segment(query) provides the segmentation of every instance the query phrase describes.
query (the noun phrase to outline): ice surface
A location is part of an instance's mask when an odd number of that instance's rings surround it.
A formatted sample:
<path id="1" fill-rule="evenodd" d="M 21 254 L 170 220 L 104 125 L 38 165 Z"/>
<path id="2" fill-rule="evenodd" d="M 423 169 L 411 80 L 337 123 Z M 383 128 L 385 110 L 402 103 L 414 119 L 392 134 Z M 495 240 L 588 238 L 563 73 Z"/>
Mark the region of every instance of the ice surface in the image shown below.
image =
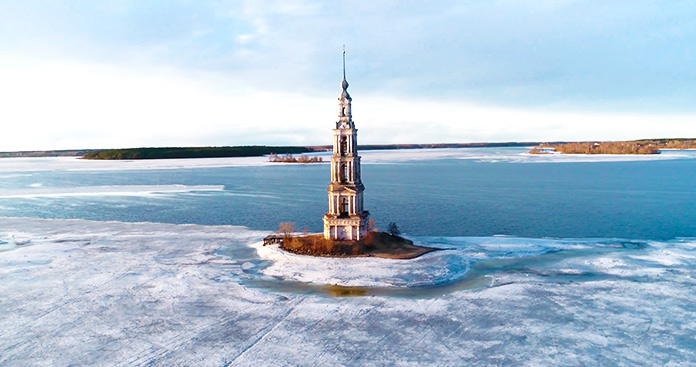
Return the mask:
<path id="1" fill-rule="evenodd" d="M 0 247 L 18 237 L 23 244 L 8 246 L 0 255 L 0 366 L 143 366 L 147 365 L 244 366 L 463 366 L 575 366 L 579 365 L 656 366 L 691 366 L 696 358 L 696 277 L 696 241 L 685 239 L 668 242 L 632 243 L 616 240 L 542 240 L 500 237 L 466 238 L 415 238 L 420 242 L 450 248 L 437 256 L 455 253 L 472 261 L 467 274 L 447 285 L 417 287 L 393 296 L 366 288 L 366 297 L 330 297 L 328 292 L 311 292 L 300 283 L 270 278 L 262 273 L 276 266 L 258 257 L 251 246 L 268 233 L 249 230 L 241 227 L 0 218 Z M 391 275 L 404 276 L 404 267 L 419 266 L 419 261 L 406 261 L 392 270 L 393 262 L 350 265 L 350 261 L 336 260 L 322 273 L 318 261 L 287 258 L 288 269 L 316 271 L 306 281 L 332 277 L 361 279 L 373 269 L 374 281 Z M 466 285 L 474 278 L 488 279 L 487 286 L 471 288 Z M 379 283 L 383 286 L 400 289 L 402 285 Z"/>
<path id="2" fill-rule="evenodd" d="M 53 188 L 43 187 L 35 185 L 31 188 L 25 189 L 0 189 L 0 198 L 28 198 L 51 197 L 94 196 L 148 196 L 154 194 L 175 193 L 205 191 L 220 191 L 224 190 L 224 186 L 220 185 L 124 185 L 102 186 L 80 186 Z"/>
<path id="3" fill-rule="evenodd" d="M 44 157 L 40 158 L 26 157 L 19 158 L 0 158 L 0 172 L 22 172 L 63 170 L 78 171 L 146 170 L 155 169 L 176 169 L 201 168 L 257 166 L 273 164 L 269 162 L 267 157 L 243 157 L 219 158 L 173 159 L 139 160 L 88 160 L 75 157 Z"/>
<path id="4" fill-rule="evenodd" d="M 535 154 L 522 153 L 517 161 L 524 163 L 567 163 L 590 162 L 610 162 L 641 161 L 668 160 L 677 159 L 696 159 L 696 152 L 690 151 L 662 151 L 661 154 L 640 155 L 626 154 Z"/>
<path id="5" fill-rule="evenodd" d="M 526 154 L 531 147 L 504 147 L 502 148 L 450 148 L 426 149 L 370 150 L 360 151 L 363 164 L 388 164 L 412 161 L 424 161 L 444 159 L 455 159 L 491 162 L 535 163 L 603 162 L 620 161 L 635 161 L 677 159 L 696 159 L 696 151 L 690 150 L 681 151 L 675 150 L 667 150 L 657 155 L 576 155 L 554 154 Z M 206 158 L 185 159 L 137 160 L 86 160 L 73 157 L 45 157 L 39 158 L 29 157 L 0 159 L 0 172 L 6 172 L 1 177 L 14 177 L 21 172 L 65 170 L 78 171 L 144 170 L 159 169 L 180 169 L 278 165 L 278 163 L 272 163 L 265 157 L 256 157 Z M 330 156 L 329 152 L 310 153 L 310 155 L 323 156 L 327 162 Z"/>

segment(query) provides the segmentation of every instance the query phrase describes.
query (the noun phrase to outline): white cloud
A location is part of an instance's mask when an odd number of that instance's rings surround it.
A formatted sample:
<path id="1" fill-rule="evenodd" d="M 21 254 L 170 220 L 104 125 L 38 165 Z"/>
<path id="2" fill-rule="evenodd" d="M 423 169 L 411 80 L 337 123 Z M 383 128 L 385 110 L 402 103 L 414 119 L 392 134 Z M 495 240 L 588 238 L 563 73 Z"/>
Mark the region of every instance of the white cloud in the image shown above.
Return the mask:
<path id="1" fill-rule="evenodd" d="M 121 2 L 66 4 L 28 1 L 8 3 L 0 14 L 0 60 L 9 52 L 46 58 L 67 58 L 137 69 L 146 64 L 192 70 L 221 71 L 261 90 L 298 91 L 308 94 L 324 93 L 340 67 L 340 48 L 345 42 L 349 51 L 349 78 L 367 90 L 412 98 L 458 98 L 492 105 L 521 107 L 563 104 L 579 109 L 605 108 L 617 111 L 672 112 L 694 111 L 693 64 L 696 6 L 685 2 L 668 5 L 642 0 L 625 3 L 601 4 L 595 0 L 549 1 L 534 2 L 515 0 L 461 2 L 457 1 L 421 2 L 324 2 L 308 0 L 244 0 L 219 2 L 199 1 L 174 1 L 165 3 Z"/>
<path id="2" fill-rule="evenodd" d="M 460 142 L 521 141 L 592 140 L 616 140 L 667 137 L 696 137 L 696 115 L 655 115 L 577 111 L 553 111 L 506 108 L 479 105 L 463 101 L 437 101 L 413 99 L 394 99 L 375 96 L 363 98 L 353 104 L 354 115 L 363 134 L 362 143 L 399 143 Z"/>
<path id="3" fill-rule="evenodd" d="M 253 34 L 242 34 L 237 36 L 234 38 L 238 41 L 237 42 L 244 45 L 250 43 L 255 37 L 255 35 Z"/>
<path id="4" fill-rule="evenodd" d="M 271 134 L 275 143 L 305 140 L 296 138 L 291 135 L 303 129 L 296 124 L 318 119 L 316 102 L 314 98 L 283 94 L 265 93 L 237 83 L 231 91 L 222 87 L 235 81 L 224 80 L 224 85 L 215 83 L 210 80 L 221 75 L 191 75 L 179 74 L 177 70 L 156 70 L 148 74 L 98 65 L 63 62 L 25 64 L 22 68 L 0 68 L 0 97 L 6 104 L 0 112 L 0 120 L 4 121 L 5 131 L 0 138 L 0 150 L 5 150 L 183 145 L 230 145 L 266 142 L 265 134 Z M 278 137 L 279 132 L 288 134 L 287 138 Z"/>
<path id="5" fill-rule="evenodd" d="M 0 98 L 4 101 L 0 116 L 5 131 L 0 136 L 0 150 L 15 150 L 171 146 L 266 144 L 286 145 L 301 144 L 321 145 L 330 143 L 330 132 L 337 115 L 336 99 L 339 93 L 316 95 L 260 90 L 224 73 L 194 73 L 173 69 L 155 69 L 143 71 L 69 61 L 39 62 L 10 58 L 0 65 Z M 362 144 L 561 140 L 613 140 L 658 137 L 696 137 L 696 126 L 693 115 L 651 115 L 501 108 L 454 100 L 429 100 L 415 97 L 395 98 L 377 94 L 361 94 L 353 92 L 354 102 L 353 110 Z"/>

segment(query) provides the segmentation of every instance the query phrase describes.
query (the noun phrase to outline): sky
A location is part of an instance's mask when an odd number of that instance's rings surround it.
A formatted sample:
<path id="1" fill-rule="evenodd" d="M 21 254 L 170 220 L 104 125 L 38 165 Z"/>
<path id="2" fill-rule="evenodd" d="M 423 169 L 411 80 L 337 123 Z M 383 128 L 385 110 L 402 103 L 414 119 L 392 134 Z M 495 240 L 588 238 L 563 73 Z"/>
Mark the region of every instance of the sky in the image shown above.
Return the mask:
<path id="1" fill-rule="evenodd" d="M 506 141 L 611 140 L 696 136 L 696 3 L 689 1 L 500 0 L 496 1 L 319 1 L 287 0 L 219 1 L 191 0 L 155 1 L 129 0 L 76 1 L 0 0 L 0 151 L 177 146 L 280 145 L 328 145 L 337 116 L 342 74 L 342 48 L 345 43 L 349 91 L 353 99 L 353 112 L 360 144 L 501 142 Z"/>

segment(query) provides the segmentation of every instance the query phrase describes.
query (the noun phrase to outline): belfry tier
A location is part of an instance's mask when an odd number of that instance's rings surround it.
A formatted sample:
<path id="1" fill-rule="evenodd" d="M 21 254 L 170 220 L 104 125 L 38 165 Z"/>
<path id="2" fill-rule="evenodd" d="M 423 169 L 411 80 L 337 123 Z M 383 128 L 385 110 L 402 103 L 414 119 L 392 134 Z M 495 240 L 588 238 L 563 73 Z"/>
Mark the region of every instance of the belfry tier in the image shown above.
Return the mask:
<path id="1" fill-rule="evenodd" d="M 338 128 L 333 130 L 333 155 L 331 159 L 331 180 L 332 184 L 336 183 L 343 184 L 360 184 L 360 158 L 357 154 L 357 129 L 347 128 Z"/>

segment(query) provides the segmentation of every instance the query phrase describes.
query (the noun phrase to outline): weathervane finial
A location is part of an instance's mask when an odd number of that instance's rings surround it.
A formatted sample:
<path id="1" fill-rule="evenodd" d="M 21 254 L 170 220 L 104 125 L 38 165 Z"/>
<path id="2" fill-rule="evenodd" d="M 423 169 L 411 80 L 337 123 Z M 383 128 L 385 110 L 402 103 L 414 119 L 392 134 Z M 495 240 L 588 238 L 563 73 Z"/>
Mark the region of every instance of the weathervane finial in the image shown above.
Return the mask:
<path id="1" fill-rule="evenodd" d="M 350 100 L 350 96 L 348 94 L 347 89 L 349 85 L 347 81 L 346 82 L 345 63 L 345 45 L 343 45 L 343 79 L 341 83 L 341 86 L 343 90 L 342 97 L 342 98 L 346 97 Z"/>

